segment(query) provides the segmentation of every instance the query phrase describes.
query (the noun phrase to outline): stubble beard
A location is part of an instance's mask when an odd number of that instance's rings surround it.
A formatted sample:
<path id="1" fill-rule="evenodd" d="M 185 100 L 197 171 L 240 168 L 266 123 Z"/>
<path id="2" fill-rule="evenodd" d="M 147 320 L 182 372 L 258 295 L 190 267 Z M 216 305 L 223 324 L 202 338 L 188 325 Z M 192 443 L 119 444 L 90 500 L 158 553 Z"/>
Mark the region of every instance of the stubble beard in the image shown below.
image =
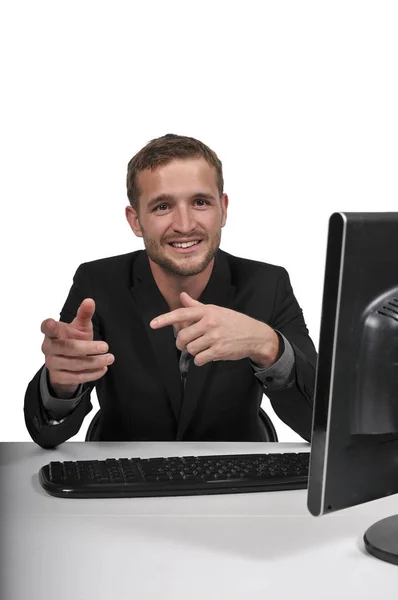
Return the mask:
<path id="1" fill-rule="evenodd" d="M 214 257 L 220 245 L 221 237 L 221 231 L 214 236 L 204 257 L 199 263 L 195 263 L 196 259 L 181 255 L 181 262 L 174 261 L 166 256 L 161 244 L 154 240 L 148 237 L 143 233 L 144 244 L 148 255 L 151 260 L 170 273 L 182 277 L 193 276 L 203 272 Z M 201 243 L 207 243 L 204 238 Z"/>

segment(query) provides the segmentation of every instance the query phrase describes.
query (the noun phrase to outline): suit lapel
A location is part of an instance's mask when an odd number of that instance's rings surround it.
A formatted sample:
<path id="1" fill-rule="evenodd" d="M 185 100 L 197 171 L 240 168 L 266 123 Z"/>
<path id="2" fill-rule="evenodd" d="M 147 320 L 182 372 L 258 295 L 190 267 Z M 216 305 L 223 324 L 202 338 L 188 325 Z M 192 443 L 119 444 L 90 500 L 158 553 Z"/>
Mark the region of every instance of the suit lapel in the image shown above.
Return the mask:
<path id="1" fill-rule="evenodd" d="M 212 304 L 228 308 L 232 308 L 235 288 L 231 283 L 231 276 L 228 262 L 225 253 L 219 250 L 217 253 L 212 273 L 208 283 L 199 300 L 201 302 L 205 304 Z M 214 368 L 214 363 L 208 363 L 198 368 L 192 361 L 189 367 L 181 413 L 178 426 L 177 437 L 177 441 L 182 439 L 193 417 L 208 377 Z"/>
<path id="2" fill-rule="evenodd" d="M 168 312 L 169 308 L 158 288 L 153 278 L 146 252 L 141 252 L 133 263 L 132 285 L 131 290 L 140 315 L 142 319 L 155 356 L 160 375 L 167 391 L 177 423 L 180 417 L 182 398 L 182 388 L 174 335 L 172 327 L 167 327 L 154 331 L 149 325 L 150 321 L 158 315 Z"/>

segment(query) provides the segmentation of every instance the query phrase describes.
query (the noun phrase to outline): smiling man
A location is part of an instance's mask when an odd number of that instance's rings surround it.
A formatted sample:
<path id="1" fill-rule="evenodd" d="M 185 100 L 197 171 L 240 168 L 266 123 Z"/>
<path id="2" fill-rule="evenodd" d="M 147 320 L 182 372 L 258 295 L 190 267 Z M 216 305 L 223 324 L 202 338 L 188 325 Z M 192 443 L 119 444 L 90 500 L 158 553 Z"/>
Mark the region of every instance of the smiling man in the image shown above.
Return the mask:
<path id="1" fill-rule="evenodd" d="M 25 422 L 33 440 L 44 447 L 53 447 L 74 436 L 92 407 L 89 395 L 95 385 L 101 410 L 90 433 L 90 439 L 102 441 L 158 440 L 267 441 L 277 439 L 272 424 L 260 407 L 263 394 L 268 396 L 275 411 L 282 420 L 306 440 L 310 439 L 315 374 L 316 354 L 285 268 L 233 256 L 220 250 L 221 231 L 227 220 L 228 198 L 225 194 L 221 161 L 209 147 L 194 138 L 169 134 L 150 142 L 128 163 L 126 219 L 135 235 L 143 238 L 145 250 L 82 264 L 76 272 L 72 286 L 58 321 L 47 319 L 42 322 L 44 365 L 29 384 L 25 398 Z"/>

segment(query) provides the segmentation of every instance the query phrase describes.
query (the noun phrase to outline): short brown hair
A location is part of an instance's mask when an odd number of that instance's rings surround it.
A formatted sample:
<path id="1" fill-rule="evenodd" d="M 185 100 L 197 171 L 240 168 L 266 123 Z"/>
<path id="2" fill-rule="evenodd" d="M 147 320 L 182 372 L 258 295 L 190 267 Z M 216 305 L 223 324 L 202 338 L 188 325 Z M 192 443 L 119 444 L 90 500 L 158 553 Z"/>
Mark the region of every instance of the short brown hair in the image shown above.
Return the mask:
<path id="1" fill-rule="evenodd" d="M 222 196 L 224 185 L 222 169 L 222 164 L 215 152 L 203 143 L 194 138 L 172 134 L 167 134 L 152 140 L 135 155 L 128 163 L 127 178 L 126 182 L 127 186 L 127 195 L 130 203 L 133 208 L 137 208 L 140 191 L 138 187 L 136 179 L 139 172 L 148 168 L 154 170 L 158 167 L 167 163 L 176 158 L 186 158 L 203 157 L 208 163 L 216 169 L 218 191 Z"/>

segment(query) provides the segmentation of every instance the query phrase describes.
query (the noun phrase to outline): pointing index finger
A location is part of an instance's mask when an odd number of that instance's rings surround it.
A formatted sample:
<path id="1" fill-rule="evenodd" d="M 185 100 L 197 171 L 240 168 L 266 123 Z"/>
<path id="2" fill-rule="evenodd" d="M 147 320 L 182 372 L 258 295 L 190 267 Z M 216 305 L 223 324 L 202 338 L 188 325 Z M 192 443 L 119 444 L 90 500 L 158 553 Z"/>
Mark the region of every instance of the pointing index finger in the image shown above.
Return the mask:
<path id="1" fill-rule="evenodd" d="M 157 317 L 150 322 L 151 328 L 156 329 L 161 328 L 166 326 L 183 322 L 187 321 L 194 322 L 198 321 L 202 318 L 203 314 L 203 306 L 194 307 L 182 308 L 176 309 L 168 313 L 165 313 Z"/>

